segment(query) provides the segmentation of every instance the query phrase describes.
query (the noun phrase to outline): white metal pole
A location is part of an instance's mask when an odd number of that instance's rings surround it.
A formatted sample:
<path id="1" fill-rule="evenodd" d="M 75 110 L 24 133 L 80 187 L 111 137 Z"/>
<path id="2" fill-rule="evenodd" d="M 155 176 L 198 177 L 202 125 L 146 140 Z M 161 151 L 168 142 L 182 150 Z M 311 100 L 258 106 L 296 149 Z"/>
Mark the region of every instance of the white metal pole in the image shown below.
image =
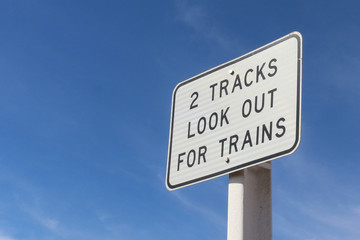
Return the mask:
<path id="1" fill-rule="evenodd" d="M 244 170 L 243 170 L 229 174 L 228 200 L 228 227 L 227 232 L 228 236 L 227 240 L 243 240 L 244 234 L 243 235 L 244 230 L 244 226 L 243 222 L 244 218 L 244 189 L 245 185 L 244 176 Z"/>
<path id="2" fill-rule="evenodd" d="M 271 163 L 266 163 L 229 174 L 228 211 L 228 240 L 272 240 L 272 194 Z"/>

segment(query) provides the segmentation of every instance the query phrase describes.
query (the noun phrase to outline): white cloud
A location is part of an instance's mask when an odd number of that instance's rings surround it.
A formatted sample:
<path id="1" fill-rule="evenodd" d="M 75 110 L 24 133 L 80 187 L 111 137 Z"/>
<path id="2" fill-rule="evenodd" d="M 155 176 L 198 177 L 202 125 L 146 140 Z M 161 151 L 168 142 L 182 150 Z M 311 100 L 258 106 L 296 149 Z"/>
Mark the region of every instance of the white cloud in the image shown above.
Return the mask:
<path id="1" fill-rule="evenodd" d="M 354 215 L 355 214 L 356 214 L 360 216 L 360 206 L 357 206 L 353 208 Z"/>
<path id="2" fill-rule="evenodd" d="M 44 226 L 49 229 L 54 231 L 55 230 L 57 229 L 58 225 L 58 221 L 54 219 L 48 218 L 42 218 L 44 217 L 40 218 L 39 220 L 43 226 Z"/>
<path id="3" fill-rule="evenodd" d="M 52 231 L 56 231 L 58 228 L 59 224 L 57 220 L 53 218 L 49 217 L 45 215 L 39 210 L 35 207 L 31 207 L 27 205 L 23 205 L 23 207 L 24 211 L 30 215 L 34 220 L 47 229 Z"/>
<path id="4" fill-rule="evenodd" d="M 197 31 L 202 31 L 202 27 L 204 23 L 206 16 L 204 9 L 202 7 L 193 5 L 189 5 L 187 1 L 183 1 L 178 0 L 174 1 L 178 11 L 178 18 L 185 23 Z"/>
<path id="5" fill-rule="evenodd" d="M 195 5 L 189 1 L 179 0 L 175 0 L 175 5 L 178 12 L 177 18 L 184 23 L 194 30 L 195 33 L 201 36 L 210 41 L 214 42 L 224 49 L 229 50 L 235 46 L 239 46 L 239 44 L 235 44 L 230 38 L 226 36 L 214 22 L 211 22 L 209 15 L 206 11 L 205 6 Z"/>
<path id="6" fill-rule="evenodd" d="M 222 227 L 226 227 L 227 221 L 224 217 L 220 215 L 213 210 L 205 207 L 204 206 L 195 204 L 197 202 L 195 201 L 191 201 L 186 197 L 178 191 L 173 191 L 172 194 L 184 205 L 198 212 L 207 220 L 212 222 L 218 226 Z"/>
<path id="7" fill-rule="evenodd" d="M 287 205 L 282 208 L 291 209 L 291 212 L 274 212 L 274 226 L 276 234 L 292 239 L 336 239 L 340 240 L 349 239 L 359 239 L 360 235 L 360 230 L 357 226 L 360 221 L 360 215 L 356 212 L 357 210 L 350 206 L 335 206 L 326 204 L 326 201 L 320 202 L 308 199 L 299 201 L 298 199 L 294 199 L 290 197 L 285 198 L 282 204 Z"/>
<path id="8" fill-rule="evenodd" d="M 5 234 L 0 231 L 0 240 L 16 240 L 16 239 Z"/>
<path id="9" fill-rule="evenodd" d="M 1 235 L 0 235 L 0 240 L 13 240 L 15 239 L 7 236 Z"/>
<path id="10" fill-rule="evenodd" d="M 358 184 L 346 180 L 340 177 L 338 170 L 323 164 L 325 161 L 318 156 L 308 156 L 306 144 L 299 151 L 283 160 L 277 160 L 274 169 L 275 174 L 274 199 L 276 212 L 274 212 L 274 233 L 280 235 L 285 239 L 315 239 L 340 240 L 360 239 L 360 230 L 357 225 L 360 221 L 360 206 L 358 201 L 360 194 L 356 189 Z"/>
<path id="11" fill-rule="evenodd" d="M 311 179 L 317 179 L 318 182 L 314 181 L 312 185 L 316 186 L 311 190 L 307 189 L 307 185 L 311 180 L 299 184 L 297 188 L 296 192 L 290 192 L 285 189 L 277 189 L 275 193 L 278 204 L 277 210 L 274 214 L 276 232 L 291 239 L 326 239 L 331 240 L 360 239 L 360 230 L 357 226 L 360 221 L 360 206 L 354 206 L 352 200 L 347 198 L 349 191 L 353 191 L 353 189 L 348 189 L 336 184 L 336 181 L 332 180 L 326 169 L 323 169 L 323 173 L 318 177 L 310 176 L 315 173 L 313 172 L 308 175 L 304 176 Z M 356 199 L 359 194 L 352 192 L 352 196 Z M 337 189 L 336 193 L 331 189 Z"/>

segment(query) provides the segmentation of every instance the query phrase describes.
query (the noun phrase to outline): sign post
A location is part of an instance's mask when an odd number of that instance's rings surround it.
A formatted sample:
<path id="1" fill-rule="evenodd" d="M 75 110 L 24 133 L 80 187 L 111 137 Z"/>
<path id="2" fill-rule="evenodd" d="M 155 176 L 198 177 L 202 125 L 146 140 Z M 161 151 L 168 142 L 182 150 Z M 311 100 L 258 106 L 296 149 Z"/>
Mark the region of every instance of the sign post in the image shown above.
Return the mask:
<path id="1" fill-rule="evenodd" d="M 244 214 L 245 202 L 244 198 L 245 184 L 244 170 L 240 170 L 240 171 L 229 174 L 228 198 L 228 229 L 227 233 L 228 237 L 228 240 L 243 240 L 244 230 Z"/>
<path id="2" fill-rule="evenodd" d="M 228 203 L 228 240 L 255 240 L 272 239 L 272 192 L 271 163 L 265 163 L 258 166 L 252 167 L 229 174 Z"/>
<path id="3" fill-rule="evenodd" d="M 228 240 L 256 240 L 272 238 L 271 209 L 271 160 L 293 153 L 299 146 L 301 134 L 302 51 L 302 37 L 300 33 L 294 32 L 242 56 L 182 82 L 177 85 L 173 93 L 166 181 L 166 185 L 169 190 L 174 190 L 227 174 L 229 174 Z"/>

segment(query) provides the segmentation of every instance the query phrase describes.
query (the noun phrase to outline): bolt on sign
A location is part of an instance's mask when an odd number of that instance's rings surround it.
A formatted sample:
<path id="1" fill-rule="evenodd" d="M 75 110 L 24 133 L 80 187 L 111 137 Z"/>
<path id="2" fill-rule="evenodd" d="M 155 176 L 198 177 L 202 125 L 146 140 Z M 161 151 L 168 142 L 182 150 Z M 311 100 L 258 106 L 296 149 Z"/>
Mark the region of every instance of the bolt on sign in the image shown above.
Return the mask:
<path id="1" fill-rule="evenodd" d="M 166 184 L 169 191 L 223 175 L 293 153 L 297 148 L 300 142 L 301 116 L 302 54 L 302 37 L 300 33 L 294 32 L 247 54 L 179 83 L 175 88 L 173 93 Z"/>

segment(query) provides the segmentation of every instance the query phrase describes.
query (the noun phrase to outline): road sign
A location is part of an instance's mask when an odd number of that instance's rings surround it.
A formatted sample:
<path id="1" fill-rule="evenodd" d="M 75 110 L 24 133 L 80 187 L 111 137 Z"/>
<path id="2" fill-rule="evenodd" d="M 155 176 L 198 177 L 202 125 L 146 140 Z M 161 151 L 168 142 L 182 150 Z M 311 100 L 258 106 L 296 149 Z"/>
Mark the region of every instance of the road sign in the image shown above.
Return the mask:
<path id="1" fill-rule="evenodd" d="M 290 154 L 296 150 L 300 142 L 301 114 L 302 49 L 302 38 L 300 33 L 295 32 L 249 53 L 182 82 L 177 85 L 173 93 L 166 185 L 168 189 L 172 190 L 219 176 Z"/>

